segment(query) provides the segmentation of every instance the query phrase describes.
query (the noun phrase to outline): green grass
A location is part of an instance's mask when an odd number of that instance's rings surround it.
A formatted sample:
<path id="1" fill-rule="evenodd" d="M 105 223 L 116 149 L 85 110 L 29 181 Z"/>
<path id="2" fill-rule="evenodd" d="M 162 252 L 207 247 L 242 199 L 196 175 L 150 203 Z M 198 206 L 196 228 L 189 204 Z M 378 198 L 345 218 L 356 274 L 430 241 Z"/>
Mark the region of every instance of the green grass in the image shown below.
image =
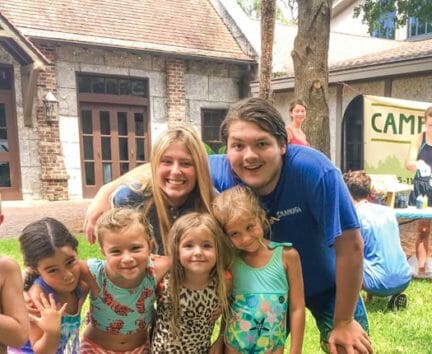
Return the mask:
<path id="1" fill-rule="evenodd" d="M 427 280 L 413 280 L 406 292 L 408 299 L 408 308 L 395 312 L 387 310 L 387 299 L 374 297 L 371 303 L 367 304 L 368 315 L 370 324 L 370 333 L 374 348 L 374 354 L 432 354 L 432 282 Z M 312 316 L 307 313 L 303 353 L 308 354 L 322 353 L 319 346 L 319 335 Z M 22 259 L 17 240 L 13 239 L 0 240 L 0 254 L 9 256 L 15 259 L 22 265 Z M 79 258 L 84 259 L 95 257 L 100 258 L 101 254 L 97 245 L 89 245 L 83 236 L 79 234 Z M 289 353 L 288 348 L 284 353 Z"/>

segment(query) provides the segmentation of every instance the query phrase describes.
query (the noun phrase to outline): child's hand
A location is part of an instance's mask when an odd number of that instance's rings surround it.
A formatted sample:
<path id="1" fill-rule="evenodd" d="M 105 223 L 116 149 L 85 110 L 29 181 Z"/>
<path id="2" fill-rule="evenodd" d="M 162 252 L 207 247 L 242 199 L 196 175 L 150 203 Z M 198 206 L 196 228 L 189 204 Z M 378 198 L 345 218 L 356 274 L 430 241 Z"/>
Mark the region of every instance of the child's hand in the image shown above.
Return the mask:
<path id="1" fill-rule="evenodd" d="M 67 303 L 63 304 L 59 310 L 57 307 L 53 294 L 49 294 L 49 302 L 44 293 L 41 292 L 40 296 L 40 300 L 35 300 L 34 303 L 40 314 L 40 318 L 32 314 L 29 314 L 30 320 L 37 325 L 40 329 L 46 333 L 53 334 L 60 334 L 61 330 L 61 317 L 65 311 Z"/>
<path id="2" fill-rule="evenodd" d="M 29 314 L 33 314 L 34 315 L 39 314 L 39 312 L 34 302 L 26 290 L 25 290 L 23 294 L 26 307 Z"/>

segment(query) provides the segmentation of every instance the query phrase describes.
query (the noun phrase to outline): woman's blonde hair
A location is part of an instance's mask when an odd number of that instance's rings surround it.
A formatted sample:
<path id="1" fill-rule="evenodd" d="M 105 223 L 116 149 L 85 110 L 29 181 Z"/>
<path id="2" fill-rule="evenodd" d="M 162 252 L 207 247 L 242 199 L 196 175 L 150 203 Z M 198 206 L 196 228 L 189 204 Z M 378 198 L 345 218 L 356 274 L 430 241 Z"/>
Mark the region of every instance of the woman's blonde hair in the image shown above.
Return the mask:
<path id="1" fill-rule="evenodd" d="M 170 243 L 170 251 L 172 258 L 172 265 L 170 274 L 168 290 L 172 305 L 171 322 L 173 331 L 177 335 L 178 321 L 180 317 L 180 290 L 185 277 L 185 271 L 180 261 L 179 252 L 179 247 L 182 240 L 189 231 L 194 228 L 203 227 L 208 230 L 214 242 L 216 254 L 216 263 L 210 274 L 210 278 L 215 282 L 216 290 L 223 316 L 227 316 L 229 308 L 228 295 L 229 290 L 226 283 L 226 272 L 231 266 L 233 259 L 233 254 L 232 249 L 227 242 L 223 232 L 220 226 L 213 216 L 207 213 L 191 212 L 180 217 L 173 225 L 169 233 Z"/>
<path id="2" fill-rule="evenodd" d="M 236 186 L 216 196 L 213 202 L 213 214 L 226 232 L 226 227 L 231 221 L 236 220 L 241 217 L 250 216 L 256 218 L 261 224 L 265 235 L 269 236 L 270 229 L 270 225 L 266 217 L 266 213 L 260 204 L 258 198 L 253 190 L 248 187 L 240 186 Z"/>
<path id="3" fill-rule="evenodd" d="M 137 227 L 142 229 L 143 235 L 148 243 L 149 249 L 153 249 L 153 240 L 149 224 L 143 213 L 136 209 L 126 208 L 114 208 L 106 211 L 102 215 L 98 220 L 96 224 L 95 231 L 99 245 L 103 246 L 104 237 L 107 232 L 114 232 L 119 233 L 126 229 Z"/>
<path id="4" fill-rule="evenodd" d="M 197 183 L 194 189 L 191 193 L 194 199 L 194 210 L 202 212 L 207 212 L 211 213 L 211 205 L 213 198 L 213 187 L 211 181 L 207 154 L 204 145 L 197 134 L 192 127 L 182 124 L 171 127 L 165 132 L 164 132 L 152 148 L 150 157 L 152 174 L 153 178 L 151 183 L 154 203 L 159 221 L 161 236 L 165 254 L 169 254 L 168 233 L 172 225 L 168 212 L 168 207 L 166 197 L 157 183 L 157 168 L 165 152 L 173 142 L 178 142 L 182 143 L 191 156 L 196 173 L 197 179 Z"/>

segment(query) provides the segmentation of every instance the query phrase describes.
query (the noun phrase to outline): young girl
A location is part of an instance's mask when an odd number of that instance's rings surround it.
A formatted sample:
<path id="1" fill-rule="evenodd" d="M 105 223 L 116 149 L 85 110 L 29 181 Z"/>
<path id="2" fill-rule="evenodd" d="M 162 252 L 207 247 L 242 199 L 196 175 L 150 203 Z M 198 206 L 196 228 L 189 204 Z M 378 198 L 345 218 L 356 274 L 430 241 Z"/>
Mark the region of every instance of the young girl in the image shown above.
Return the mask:
<path id="1" fill-rule="evenodd" d="M 260 206 L 258 200 L 251 190 L 239 186 L 228 190 L 217 196 L 214 202 L 214 215 L 221 225 L 237 252 L 232 269 L 233 279 L 233 299 L 225 333 L 225 353 L 243 353 L 248 352 L 271 353 L 283 353 L 286 334 L 286 316 L 289 308 L 289 322 L 291 334 L 291 342 L 290 353 L 301 353 L 304 330 L 305 310 L 302 275 L 299 254 L 288 244 L 280 244 L 263 239 L 270 229 L 265 217 L 265 212 Z"/>
<path id="2" fill-rule="evenodd" d="M 170 263 L 167 257 L 157 257 L 153 263 L 150 257 L 150 252 L 152 244 L 149 227 L 141 212 L 131 209 L 112 209 L 103 214 L 96 225 L 96 232 L 101 250 L 106 259 L 102 260 L 91 259 L 81 264 L 83 278 L 90 286 L 90 310 L 88 316 L 88 325 L 85 331 L 80 350 L 80 354 L 99 353 L 119 353 L 140 354 L 149 352 L 149 332 L 153 317 L 156 284 L 160 281 L 169 268 Z"/>
<path id="3" fill-rule="evenodd" d="M 225 273 L 231 262 L 231 253 L 218 223 L 209 214 L 193 212 L 180 217 L 174 224 L 169 234 L 171 242 L 170 248 L 173 264 L 170 272 L 164 279 L 159 290 L 157 313 L 152 348 L 152 353 L 222 353 L 222 340 L 217 340 L 212 347 L 210 341 L 216 319 L 220 313 L 226 315 L 228 311 L 227 293 L 230 286 Z"/>
<path id="4" fill-rule="evenodd" d="M 79 349 L 79 338 L 80 312 L 87 290 L 79 287 L 80 271 L 79 262 L 77 258 L 77 251 L 78 241 L 73 237 L 62 223 L 52 218 L 44 218 L 25 227 L 19 238 L 20 245 L 25 265 L 29 270 L 25 280 L 24 290 L 28 291 L 28 295 L 36 306 L 37 312 L 30 315 L 30 340 L 20 349 L 9 349 L 9 353 L 39 353 L 43 354 L 58 353 L 77 353 Z"/>

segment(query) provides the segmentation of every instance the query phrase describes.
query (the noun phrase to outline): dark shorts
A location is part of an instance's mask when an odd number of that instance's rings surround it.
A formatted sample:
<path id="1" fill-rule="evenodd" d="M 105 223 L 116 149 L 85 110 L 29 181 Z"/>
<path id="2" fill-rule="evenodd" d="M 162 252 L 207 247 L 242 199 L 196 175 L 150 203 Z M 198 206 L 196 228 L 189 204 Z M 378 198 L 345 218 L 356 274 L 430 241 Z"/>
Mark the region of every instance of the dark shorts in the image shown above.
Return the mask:
<path id="1" fill-rule="evenodd" d="M 323 344 L 325 345 L 328 341 L 328 339 L 333 328 L 333 320 L 335 305 L 335 300 L 336 292 L 334 287 L 332 289 L 316 295 L 305 298 L 306 308 L 310 310 L 315 320 L 320 333 L 320 339 L 321 345 L 324 350 Z M 369 325 L 365 306 L 361 297 L 359 296 L 354 314 L 355 319 L 368 334 L 369 332 Z M 286 327 L 289 328 L 289 322 Z"/>
<path id="2" fill-rule="evenodd" d="M 411 205 L 415 206 L 416 204 L 416 198 L 420 195 L 427 195 L 428 199 L 428 207 L 432 206 L 432 187 L 430 184 L 429 179 L 426 180 L 420 179 L 415 178 L 413 184 L 413 191 L 411 191 L 409 198 L 409 205 Z"/>

